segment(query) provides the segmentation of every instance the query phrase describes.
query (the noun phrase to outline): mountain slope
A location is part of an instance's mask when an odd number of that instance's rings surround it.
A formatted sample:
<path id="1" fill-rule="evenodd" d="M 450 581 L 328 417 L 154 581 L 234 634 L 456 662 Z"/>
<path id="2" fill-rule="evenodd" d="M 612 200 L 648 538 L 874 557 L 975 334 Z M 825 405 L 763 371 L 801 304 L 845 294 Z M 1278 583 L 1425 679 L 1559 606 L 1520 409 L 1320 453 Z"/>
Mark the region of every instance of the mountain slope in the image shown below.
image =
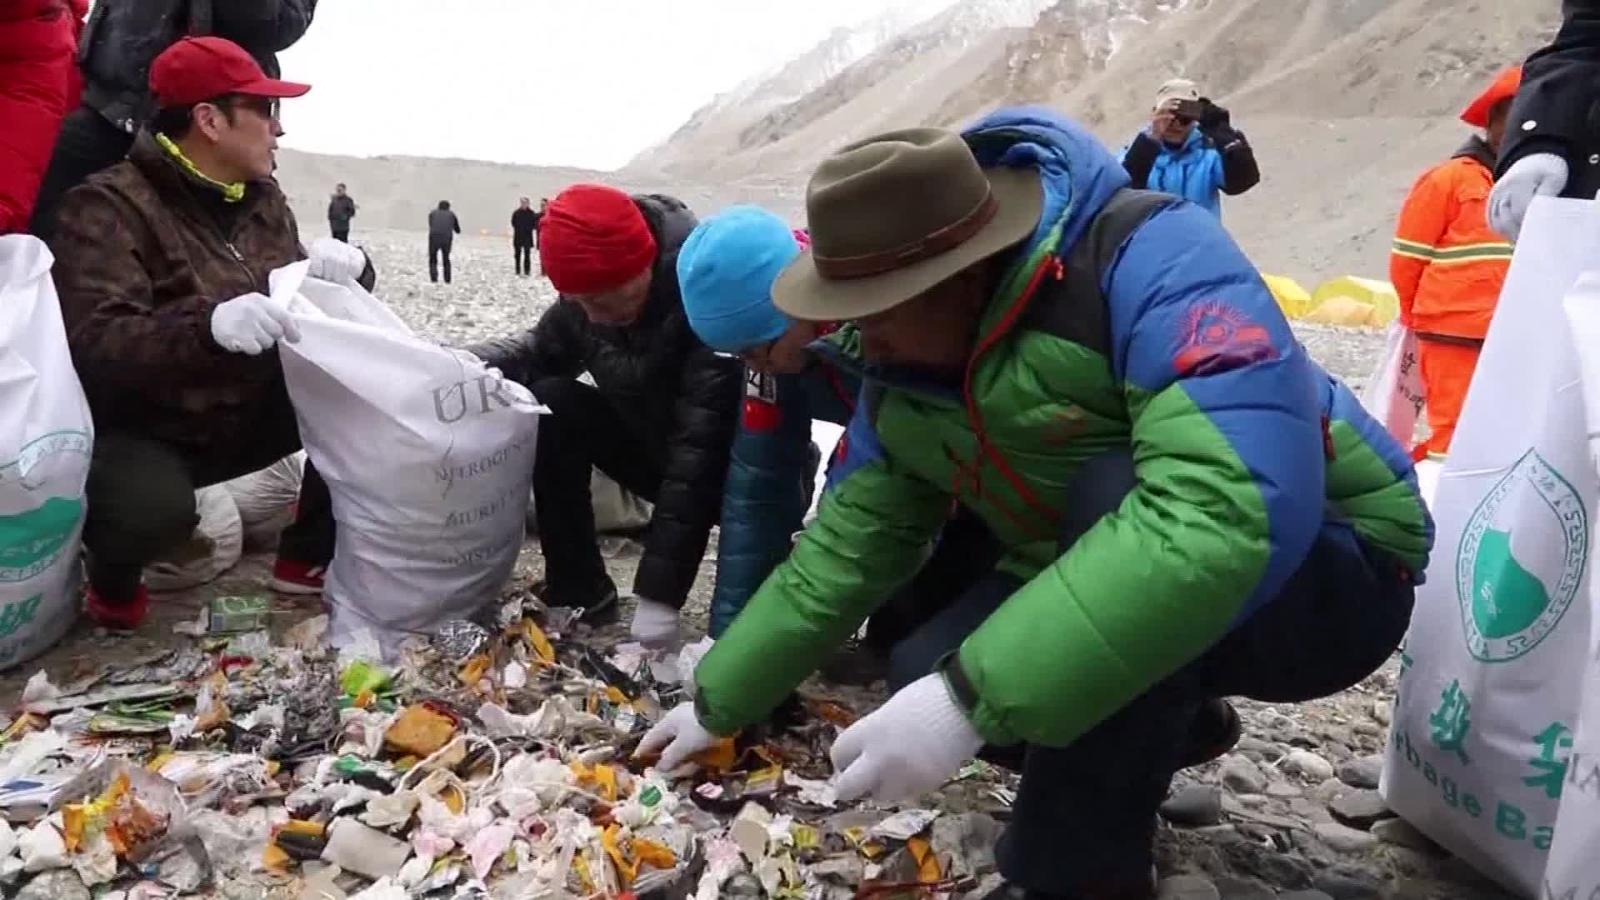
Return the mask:
<path id="1" fill-rule="evenodd" d="M 1558 3 L 1530 0 L 1057 0 L 1022 27 L 989 28 L 962 22 L 965 3 L 885 44 L 796 101 L 773 108 L 746 127 L 705 142 L 690 138 L 666 151 L 681 161 L 668 175 L 701 182 L 798 184 L 831 149 L 874 132 L 925 124 L 955 126 L 1002 104 L 1041 103 L 1065 111 L 1089 126 L 1114 149 L 1148 122 L 1150 99 L 1162 80 L 1180 75 L 1198 80 L 1207 94 L 1228 106 L 1255 146 L 1264 176 L 1259 188 L 1225 203 L 1225 222 L 1260 266 L 1311 282 L 1338 273 L 1385 276 L 1393 218 L 1410 184 L 1427 167 L 1448 157 L 1470 131 L 1455 115 L 1500 67 L 1520 61 L 1559 25 Z M 792 191 L 781 191 L 780 212 L 793 210 Z"/>

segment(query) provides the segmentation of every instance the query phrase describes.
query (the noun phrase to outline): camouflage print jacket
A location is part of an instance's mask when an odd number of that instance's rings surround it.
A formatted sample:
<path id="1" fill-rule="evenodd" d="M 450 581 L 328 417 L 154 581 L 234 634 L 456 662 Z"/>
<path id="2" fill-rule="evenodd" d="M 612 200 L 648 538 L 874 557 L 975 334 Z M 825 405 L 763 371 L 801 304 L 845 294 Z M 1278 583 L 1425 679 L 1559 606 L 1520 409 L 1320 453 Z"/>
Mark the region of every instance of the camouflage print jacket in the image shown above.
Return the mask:
<path id="1" fill-rule="evenodd" d="M 251 424 L 269 392 L 284 390 L 276 351 L 253 357 L 224 351 L 211 337 L 210 316 L 216 305 L 243 294 L 267 291 L 269 272 L 303 257 L 294 218 L 280 189 L 271 179 L 249 184 L 241 202 L 225 203 L 220 190 L 183 170 L 147 133 L 139 134 L 126 160 L 96 175 L 65 198 L 51 248 L 56 257 L 54 272 L 72 354 L 99 431 L 133 433 L 201 452 L 252 433 Z"/>

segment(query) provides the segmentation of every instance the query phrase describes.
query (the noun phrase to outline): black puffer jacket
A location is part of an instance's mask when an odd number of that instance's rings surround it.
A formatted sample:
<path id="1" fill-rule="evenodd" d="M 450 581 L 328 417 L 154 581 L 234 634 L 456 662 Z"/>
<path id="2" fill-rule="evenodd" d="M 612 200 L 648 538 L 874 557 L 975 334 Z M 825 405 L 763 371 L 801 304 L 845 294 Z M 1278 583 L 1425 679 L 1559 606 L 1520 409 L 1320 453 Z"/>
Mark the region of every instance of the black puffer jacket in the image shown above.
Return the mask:
<path id="1" fill-rule="evenodd" d="M 312 21 L 317 0 L 102 0 L 94 5 L 80 42 L 78 60 L 84 76 L 84 102 L 122 130 L 133 132 L 154 112 L 148 88 L 149 67 L 157 55 L 184 35 L 213 35 L 233 41 L 252 55 L 271 78 L 279 73 L 275 54 L 291 46 L 304 34 Z"/>
<path id="2" fill-rule="evenodd" d="M 1583 199 L 1594 197 L 1600 189 L 1600 0 L 1564 0 L 1562 26 L 1553 43 L 1533 54 L 1524 65 L 1521 86 L 1507 121 L 1498 170 L 1501 176 L 1518 160 L 1537 153 L 1553 153 L 1567 160 L 1570 176 L 1562 196 Z"/>
<path id="3" fill-rule="evenodd" d="M 662 195 L 635 197 L 653 233 L 659 250 L 650 295 L 639 321 L 622 328 L 594 325 L 574 302 L 557 302 L 528 332 L 471 348 L 474 353 L 515 381 L 528 385 L 544 377 L 574 377 L 589 371 L 601 393 L 620 409 L 663 455 L 663 476 L 635 582 L 635 593 L 675 607 L 681 606 L 695 577 L 720 510 L 722 490 L 742 396 L 742 365 L 736 360 L 717 356 L 700 342 L 687 324 L 676 275 L 677 252 L 697 221 L 682 202 Z"/>

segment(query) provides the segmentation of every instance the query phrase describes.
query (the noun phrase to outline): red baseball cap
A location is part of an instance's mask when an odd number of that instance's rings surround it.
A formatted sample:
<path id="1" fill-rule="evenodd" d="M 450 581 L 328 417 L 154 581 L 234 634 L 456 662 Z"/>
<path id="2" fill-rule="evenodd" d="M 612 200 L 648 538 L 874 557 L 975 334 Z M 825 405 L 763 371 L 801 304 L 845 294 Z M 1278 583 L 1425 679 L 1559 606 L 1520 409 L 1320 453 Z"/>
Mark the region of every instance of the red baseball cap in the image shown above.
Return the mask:
<path id="1" fill-rule="evenodd" d="M 231 94 L 271 98 L 301 97 L 311 89 L 309 85 L 268 78 L 255 59 L 235 43 L 218 37 L 184 37 L 161 53 L 152 63 L 148 84 L 160 108 L 187 106 Z"/>
<path id="2" fill-rule="evenodd" d="M 1522 66 L 1514 66 L 1501 71 L 1494 80 L 1461 114 L 1461 120 L 1470 125 L 1481 128 L 1487 128 L 1489 123 L 1489 115 L 1494 106 L 1501 102 L 1515 98 L 1519 90 L 1522 73 Z"/>

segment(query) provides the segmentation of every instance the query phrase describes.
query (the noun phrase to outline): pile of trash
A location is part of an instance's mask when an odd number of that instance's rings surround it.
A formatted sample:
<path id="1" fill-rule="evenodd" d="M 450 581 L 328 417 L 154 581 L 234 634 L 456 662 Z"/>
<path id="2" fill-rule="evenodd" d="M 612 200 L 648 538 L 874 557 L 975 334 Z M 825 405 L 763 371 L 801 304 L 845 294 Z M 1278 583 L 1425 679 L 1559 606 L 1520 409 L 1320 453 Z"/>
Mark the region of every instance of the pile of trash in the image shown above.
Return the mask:
<path id="1" fill-rule="evenodd" d="M 530 595 L 509 596 L 491 623 L 453 622 L 431 638 L 410 640 L 387 665 L 375 639 L 360 640 L 337 655 L 325 648 L 326 616 L 274 633 L 269 596 L 217 597 L 198 621 L 183 626 L 186 646 L 56 686 L 41 672 L 29 682 L 15 717 L 0 734 L 0 893 L 19 896 L 148 900 L 183 895 L 390 900 L 412 897 L 575 898 L 923 897 L 971 892 L 993 869 L 992 847 L 1011 798 L 1004 776 L 977 762 L 961 776 L 989 811 L 845 809 L 833 797 L 826 748 L 854 713 L 826 699 L 796 697 L 772 722 L 702 754 L 695 775 L 670 779 L 632 756 L 648 725 L 689 694 L 688 674 L 710 641 L 665 657 L 628 644 L 602 651 L 572 610 L 546 608 Z"/>

